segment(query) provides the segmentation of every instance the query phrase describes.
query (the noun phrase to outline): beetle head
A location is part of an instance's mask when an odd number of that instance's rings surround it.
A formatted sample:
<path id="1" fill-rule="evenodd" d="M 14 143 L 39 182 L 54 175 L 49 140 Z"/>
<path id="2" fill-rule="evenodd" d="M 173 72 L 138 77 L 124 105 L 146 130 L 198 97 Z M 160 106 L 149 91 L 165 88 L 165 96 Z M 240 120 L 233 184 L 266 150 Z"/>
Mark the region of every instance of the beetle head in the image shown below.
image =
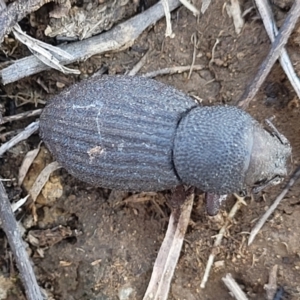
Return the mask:
<path id="1" fill-rule="evenodd" d="M 272 185 L 280 183 L 287 174 L 288 172 L 288 167 L 291 155 L 291 146 L 287 141 L 285 142 L 276 135 L 272 135 L 258 124 L 254 124 L 253 131 L 253 143 L 249 165 L 249 167 L 246 173 L 245 181 L 247 185 L 252 187 L 256 185 L 263 187 L 267 185 Z"/>

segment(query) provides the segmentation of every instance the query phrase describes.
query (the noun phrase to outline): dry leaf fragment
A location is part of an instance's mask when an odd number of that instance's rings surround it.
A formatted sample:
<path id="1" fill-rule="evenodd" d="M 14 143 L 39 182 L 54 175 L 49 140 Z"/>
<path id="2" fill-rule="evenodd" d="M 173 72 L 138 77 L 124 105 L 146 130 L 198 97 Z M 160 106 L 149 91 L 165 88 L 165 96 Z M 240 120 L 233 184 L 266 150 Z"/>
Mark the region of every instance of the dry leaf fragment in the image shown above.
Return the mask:
<path id="1" fill-rule="evenodd" d="M 201 9 L 201 13 L 204 14 L 208 8 L 211 3 L 211 0 L 203 0 L 202 2 Z"/>
<path id="2" fill-rule="evenodd" d="M 65 267 L 71 266 L 72 264 L 72 262 L 65 261 L 61 261 L 59 262 L 60 266 Z"/>
<path id="3" fill-rule="evenodd" d="M 37 197 L 40 193 L 42 189 L 46 183 L 48 181 L 51 174 L 53 172 L 56 170 L 61 168 L 61 166 L 55 161 L 46 166 L 39 175 L 33 185 L 29 192 L 34 202 L 35 202 Z"/>
<path id="4" fill-rule="evenodd" d="M 33 162 L 38 154 L 40 150 L 40 147 L 41 143 L 39 143 L 38 148 L 33 150 L 29 151 L 24 158 L 21 166 L 19 170 L 18 181 L 18 185 L 21 186 L 26 175 Z"/>
<path id="5" fill-rule="evenodd" d="M 58 56 L 64 59 L 73 59 L 72 55 L 58 47 L 53 46 L 35 39 L 29 36 L 24 32 L 22 30 L 18 24 L 16 24 L 13 29 L 13 32 L 16 38 L 22 43 L 26 45 L 33 54 L 45 64 L 49 66 L 66 74 L 80 74 L 80 70 L 72 69 L 65 67 L 57 57 Z"/>
<path id="6" fill-rule="evenodd" d="M 15 279 L 5 278 L 4 276 L 0 276 L 0 300 L 2 300 L 7 299 L 9 290 L 13 289 L 15 285 L 14 280 Z"/>
<path id="7" fill-rule="evenodd" d="M 244 25 L 244 20 L 242 16 L 240 5 L 238 0 L 231 0 L 231 5 L 227 5 L 226 8 L 228 15 L 233 18 L 234 25 L 236 33 L 239 34 L 240 34 L 242 29 Z"/>
<path id="8" fill-rule="evenodd" d="M 25 204 L 29 196 L 28 194 L 27 196 L 19 200 L 15 203 L 11 204 L 11 205 L 13 212 L 17 211 L 19 208 Z"/>

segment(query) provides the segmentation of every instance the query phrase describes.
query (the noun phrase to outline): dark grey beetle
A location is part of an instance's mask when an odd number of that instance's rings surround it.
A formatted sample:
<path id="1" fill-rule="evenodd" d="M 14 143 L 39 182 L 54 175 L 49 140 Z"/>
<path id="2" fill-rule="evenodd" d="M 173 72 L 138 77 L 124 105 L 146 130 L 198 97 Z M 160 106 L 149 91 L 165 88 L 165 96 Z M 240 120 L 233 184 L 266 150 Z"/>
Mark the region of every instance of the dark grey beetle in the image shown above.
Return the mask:
<path id="1" fill-rule="evenodd" d="M 277 177 L 281 178 L 287 174 L 287 161 L 292 152 L 289 144 L 283 144 L 278 137 L 266 131 L 247 113 L 235 107 L 230 106 L 200 107 L 188 96 L 171 87 L 150 79 L 138 77 L 114 76 L 108 76 L 100 78 L 92 78 L 75 85 L 56 96 L 47 104 L 40 118 L 40 134 L 49 149 L 60 164 L 74 176 L 93 185 L 114 189 L 133 191 L 158 191 L 168 189 L 180 184 L 192 185 L 206 192 L 221 194 L 236 193 L 248 187 L 267 182 Z"/>

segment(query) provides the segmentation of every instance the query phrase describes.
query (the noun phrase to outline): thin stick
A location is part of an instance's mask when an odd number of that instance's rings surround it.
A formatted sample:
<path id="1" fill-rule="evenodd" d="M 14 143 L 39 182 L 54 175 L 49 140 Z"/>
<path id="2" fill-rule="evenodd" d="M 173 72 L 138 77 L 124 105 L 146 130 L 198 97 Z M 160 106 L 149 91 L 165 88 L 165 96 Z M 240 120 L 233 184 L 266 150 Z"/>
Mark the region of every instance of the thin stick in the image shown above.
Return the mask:
<path id="1" fill-rule="evenodd" d="M 234 279 L 230 273 L 229 273 L 224 277 L 223 276 L 222 280 L 227 287 L 235 298 L 235 299 L 240 300 L 248 300 L 247 296 L 245 294 L 237 283 Z"/>
<path id="2" fill-rule="evenodd" d="M 191 41 L 193 44 L 193 55 L 191 67 L 188 75 L 188 79 L 190 79 L 191 76 L 193 71 L 193 66 L 194 68 L 196 58 L 198 42 L 197 34 L 195 33 L 193 33 L 191 37 Z"/>
<path id="3" fill-rule="evenodd" d="M 291 188 L 299 178 L 300 176 L 300 166 L 298 166 L 294 173 L 291 177 L 289 181 L 278 197 L 276 198 L 274 202 L 261 218 L 256 224 L 252 230 L 249 237 L 248 244 L 249 245 L 252 243 L 257 234 L 263 226 L 267 220 L 274 211 Z"/>
<path id="4" fill-rule="evenodd" d="M 274 265 L 270 271 L 269 276 L 269 283 L 264 285 L 264 289 L 266 290 L 267 298 L 267 300 L 273 300 L 277 290 L 277 275 L 278 265 Z"/>
<path id="5" fill-rule="evenodd" d="M 218 235 L 217 236 L 213 246 L 214 249 L 220 245 L 225 232 L 228 226 L 232 221 L 236 213 L 240 208 L 242 204 L 245 205 L 243 198 L 238 196 L 239 195 L 234 194 L 237 199 L 236 203 L 235 204 L 232 208 L 224 224 L 220 230 Z M 206 267 L 204 275 L 200 286 L 202 289 L 205 288 L 206 283 L 208 279 L 210 272 L 211 269 L 214 262 L 215 254 L 213 250 L 209 257 Z"/>
<path id="6" fill-rule="evenodd" d="M 256 5 L 258 10 L 260 14 L 266 30 L 271 41 L 273 43 L 277 34 L 278 34 L 278 30 L 273 16 L 269 1 L 267 0 L 256 0 Z M 280 63 L 296 93 L 300 100 L 300 82 L 298 77 L 294 70 L 293 66 L 286 49 L 284 47 L 279 58 Z"/>
<path id="7" fill-rule="evenodd" d="M 126 75 L 131 76 L 135 76 L 145 64 L 147 60 L 150 53 L 150 50 L 148 50 L 140 60 Z"/>
<path id="8" fill-rule="evenodd" d="M 173 210 L 169 220 L 168 228 L 154 265 L 152 275 L 146 292 L 144 296 L 143 300 L 167 300 L 171 282 L 179 258 L 185 233 L 190 219 L 190 214 L 193 206 L 194 196 L 194 192 L 188 196 L 183 205 L 179 208 Z"/>
<path id="9" fill-rule="evenodd" d="M 10 122 L 27 118 L 29 117 L 38 116 L 41 114 L 42 110 L 43 109 L 35 109 L 37 110 L 28 111 L 15 115 L 4 117 L 2 118 L 2 122 L 0 122 L 0 124 L 4 124 Z"/>
<path id="10" fill-rule="evenodd" d="M 37 10 L 46 3 L 52 2 L 54 0 L 17 0 L 19 1 L 15 1 L 10 5 L 6 8 L 0 10 L 0 44 L 1 44 L 4 38 L 5 34 L 8 34 L 17 22 L 18 22 L 22 19 L 28 14 L 32 12 Z"/>
<path id="11" fill-rule="evenodd" d="M 72 53 L 73 59 L 63 59 L 59 62 L 63 65 L 72 63 L 80 60 L 84 60 L 96 54 L 104 53 L 110 51 L 115 51 L 119 49 L 124 49 L 130 46 L 146 28 L 155 23 L 164 16 L 164 10 L 161 3 L 157 3 L 145 11 L 115 27 L 111 30 L 94 37 L 81 41 L 76 42 L 61 46 L 62 49 L 69 53 Z M 49 67 L 42 63 L 34 56 L 29 56 L 13 62 L 12 65 L 0 70 L 0 77 L 3 84 L 7 84 L 48 69 Z M 169 7 L 171 11 L 180 6 L 179 0 L 169 0 Z"/>
<path id="12" fill-rule="evenodd" d="M 214 61 L 215 55 L 215 50 L 217 45 L 219 44 L 220 40 L 217 38 L 215 43 L 212 49 L 212 51 L 211 58 L 209 62 L 209 66 L 211 66 Z"/>
<path id="13" fill-rule="evenodd" d="M 182 66 L 166 68 L 150 72 L 143 74 L 141 74 L 142 77 L 151 78 L 158 76 L 166 75 L 170 74 L 179 73 L 185 72 L 190 70 L 191 68 L 192 67 L 194 71 L 201 70 L 203 70 L 204 67 L 201 65 L 195 65 L 193 66 Z"/>
<path id="14" fill-rule="evenodd" d="M 20 233 L 18 227 L 18 225 L 14 216 L 10 203 L 3 185 L 0 180 L 0 216 L 2 223 L 2 227 L 5 232 L 10 246 L 15 258 L 18 268 L 20 272 L 21 278 L 25 288 L 26 295 L 29 300 L 43 300 L 43 296 L 39 287 L 30 262 Z"/>
<path id="15" fill-rule="evenodd" d="M 36 121 L 27 126 L 25 129 L 16 136 L 14 137 L 9 141 L 3 144 L 0 148 L 0 157 L 8 150 L 14 146 L 18 143 L 23 140 L 25 140 L 29 137 L 39 129 L 39 121 Z"/>
<path id="16" fill-rule="evenodd" d="M 166 27 L 165 36 L 173 38 L 175 36 L 173 32 L 172 31 L 171 16 L 169 7 L 168 2 L 168 0 L 161 0 L 161 3 L 164 9 L 165 16 L 166 22 Z"/>
<path id="17" fill-rule="evenodd" d="M 181 3 L 196 16 L 198 16 L 200 13 L 198 9 L 190 2 L 186 0 L 180 0 Z"/>
<path id="18" fill-rule="evenodd" d="M 291 33 L 294 28 L 300 14 L 300 0 L 295 0 L 293 5 L 288 14 L 283 25 L 280 30 L 273 44 L 269 53 L 262 64 L 257 74 L 254 79 L 241 98 L 237 106 L 244 108 L 243 109 L 247 108 L 250 102 L 254 97 L 269 73 L 275 62 L 278 58 L 281 53 L 283 48 L 287 42 L 289 37 Z"/>

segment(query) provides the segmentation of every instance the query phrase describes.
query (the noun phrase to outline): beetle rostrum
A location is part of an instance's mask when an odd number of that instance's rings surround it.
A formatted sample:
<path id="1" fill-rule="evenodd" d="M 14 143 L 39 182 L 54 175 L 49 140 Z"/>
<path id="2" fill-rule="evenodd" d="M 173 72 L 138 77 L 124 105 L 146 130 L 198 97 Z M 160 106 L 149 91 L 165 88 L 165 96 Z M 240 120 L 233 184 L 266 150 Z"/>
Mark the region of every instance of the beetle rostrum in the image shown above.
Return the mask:
<path id="1" fill-rule="evenodd" d="M 71 87 L 49 101 L 40 118 L 40 134 L 48 148 L 60 164 L 71 174 L 81 180 L 97 186 L 113 189 L 133 191 L 158 191 L 172 188 L 179 184 L 193 185 L 204 191 L 219 194 L 226 194 L 239 191 L 255 184 L 268 181 L 277 176 L 281 178 L 287 174 L 287 161 L 291 154 L 291 147 L 266 131 L 247 113 L 233 106 L 225 106 L 203 107 L 196 104 L 194 100 L 178 90 L 154 80 L 140 77 L 112 76 L 89 78 Z"/>

